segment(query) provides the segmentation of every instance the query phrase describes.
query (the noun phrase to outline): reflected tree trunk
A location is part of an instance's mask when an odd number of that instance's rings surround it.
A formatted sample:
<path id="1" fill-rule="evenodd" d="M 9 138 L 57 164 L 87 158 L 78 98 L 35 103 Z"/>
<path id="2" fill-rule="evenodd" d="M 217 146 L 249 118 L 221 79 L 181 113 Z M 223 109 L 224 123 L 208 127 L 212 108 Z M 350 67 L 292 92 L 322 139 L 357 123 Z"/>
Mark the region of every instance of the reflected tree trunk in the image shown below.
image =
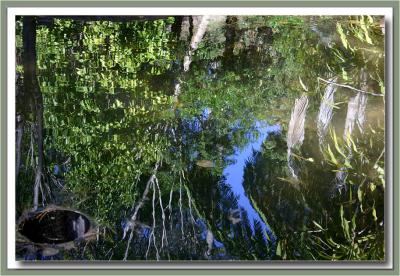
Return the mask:
<path id="1" fill-rule="evenodd" d="M 329 83 L 326 87 L 321 103 L 317 119 L 317 131 L 319 139 L 319 142 L 321 150 L 324 142 L 325 136 L 328 130 L 328 128 L 332 119 L 333 113 L 334 103 L 335 105 L 334 95 L 337 89 L 336 85 Z M 328 81 L 336 82 L 338 77 L 333 77 Z"/>
<path id="2" fill-rule="evenodd" d="M 23 131 L 24 123 L 22 115 L 18 114 L 16 118 L 16 183 L 18 180 L 19 171 L 21 164 L 21 157 L 22 143 Z"/>
<path id="3" fill-rule="evenodd" d="M 179 37 L 181 32 L 182 26 L 182 22 L 184 17 L 182 16 L 175 16 L 174 18 L 174 22 L 171 27 L 171 31 L 178 39 Z"/>
<path id="4" fill-rule="evenodd" d="M 18 180 L 19 172 L 21 165 L 22 152 L 24 129 L 24 123 L 26 116 L 29 116 L 25 107 L 29 105 L 29 99 L 26 99 L 25 94 L 24 96 L 22 77 L 20 73 L 16 73 L 16 92 L 15 96 L 16 102 L 16 148 L 16 183 Z M 16 64 L 22 64 L 21 50 L 16 56 Z"/>
<path id="5" fill-rule="evenodd" d="M 36 72 L 36 18 L 31 16 L 25 16 L 23 19 L 23 50 L 24 48 L 23 57 L 24 79 L 24 84 L 25 94 L 33 100 L 32 110 L 34 114 L 37 145 L 37 151 L 38 157 L 35 180 L 34 189 L 33 207 L 35 211 L 38 206 L 39 189 L 40 187 L 43 174 L 44 155 L 43 144 L 43 99 L 37 79 Z"/>
<path id="6" fill-rule="evenodd" d="M 291 157 L 293 148 L 297 146 L 301 146 L 304 140 L 305 126 L 304 128 L 306 114 L 309 102 L 307 95 L 303 95 L 302 97 L 295 100 L 295 104 L 292 110 L 290 121 L 288 126 L 287 137 L 287 145 L 288 151 L 287 155 L 288 165 L 293 177 L 297 179 L 298 177 L 293 167 Z"/>
<path id="7" fill-rule="evenodd" d="M 202 40 L 207 30 L 209 24 L 210 18 L 210 16 L 208 15 L 204 15 L 196 18 L 196 30 L 192 37 L 190 45 L 191 50 L 194 51 L 197 49 L 199 44 Z"/>
<path id="8" fill-rule="evenodd" d="M 210 20 L 210 16 L 209 15 L 205 15 L 203 16 L 197 16 L 194 18 L 192 17 L 193 22 L 197 22 L 191 26 L 195 27 L 195 30 L 191 38 L 190 45 L 187 54 L 185 55 L 183 64 L 184 72 L 188 72 L 190 65 L 192 61 L 192 57 L 194 53 L 198 47 L 199 44 L 202 40 L 207 30 L 208 25 Z"/>
<path id="9" fill-rule="evenodd" d="M 189 16 L 189 37 L 192 37 L 194 32 L 194 25 L 193 16 Z"/>
<path id="10" fill-rule="evenodd" d="M 183 41 L 186 43 L 189 37 L 191 37 L 190 28 L 191 30 L 191 25 L 190 20 L 191 20 L 189 16 L 184 16 L 181 21 L 180 32 L 179 36 L 179 40 Z"/>
<path id="11" fill-rule="evenodd" d="M 237 17 L 233 16 L 227 16 L 226 22 L 225 37 L 225 47 L 223 57 L 223 64 L 225 68 L 232 68 L 234 53 L 233 55 L 235 41 L 236 37 L 237 21 L 238 21 Z"/>

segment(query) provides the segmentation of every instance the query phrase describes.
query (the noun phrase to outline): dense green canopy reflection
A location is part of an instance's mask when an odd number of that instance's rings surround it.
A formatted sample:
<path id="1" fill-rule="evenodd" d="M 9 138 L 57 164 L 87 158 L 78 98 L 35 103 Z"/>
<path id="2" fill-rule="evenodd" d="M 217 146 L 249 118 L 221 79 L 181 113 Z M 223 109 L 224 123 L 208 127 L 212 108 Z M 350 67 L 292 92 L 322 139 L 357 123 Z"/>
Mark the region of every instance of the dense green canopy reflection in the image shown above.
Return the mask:
<path id="1" fill-rule="evenodd" d="M 383 18 L 376 16 L 203 16 L 139 17 L 38 17 L 17 18 L 17 139 L 17 218 L 25 216 L 24 210 L 41 209 L 53 204 L 78 210 L 93 219 L 94 238 L 77 240 L 72 248 L 62 248 L 50 257 L 43 254 L 42 246 L 18 236 L 17 257 L 23 259 L 116 260 L 379 260 L 385 259 L 384 244 L 384 132 L 384 35 Z M 43 131 L 39 123 L 38 95 L 43 97 Z M 27 27 L 33 28 L 37 38 L 28 35 Z M 37 144 L 43 141 L 43 155 Z"/>

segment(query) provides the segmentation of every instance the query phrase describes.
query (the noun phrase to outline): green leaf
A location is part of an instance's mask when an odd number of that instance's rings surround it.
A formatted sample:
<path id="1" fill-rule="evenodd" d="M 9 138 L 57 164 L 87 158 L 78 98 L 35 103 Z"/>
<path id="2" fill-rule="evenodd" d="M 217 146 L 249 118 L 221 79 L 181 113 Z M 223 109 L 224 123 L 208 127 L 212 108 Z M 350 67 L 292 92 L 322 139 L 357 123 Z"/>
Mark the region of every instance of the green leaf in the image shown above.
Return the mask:
<path id="1" fill-rule="evenodd" d="M 281 244 L 279 241 L 277 247 L 276 251 L 276 255 L 280 257 L 282 256 L 281 248 Z"/>
<path id="2" fill-rule="evenodd" d="M 372 210 L 372 214 L 375 222 L 376 220 L 377 222 L 377 215 L 375 207 L 373 205 Z"/>
<path id="3" fill-rule="evenodd" d="M 344 48 L 348 49 L 348 43 L 347 38 L 345 34 L 341 25 L 341 23 L 337 22 L 336 27 L 338 33 L 339 33 L 341 41 L 344 47 Z"/>
<path id="4" fill-rule="evenodd" d="M 346 70 L 343 68 L 342 69 L 342 78 L 347 81 L 349 80 L 348 74 Z"/>
<path id="5" fill-rule="evenodd" d="M 342 227 L 346 239 L 350 240 L 349 223 L 344 216 L 343 204 L 342 206 L 341 204 L 340 209 L 340 215 Z"/>
<path id="6" fill-rule="evenodd" d="M 347 159 L 347 156 L 343 153 L 338 144 L 336 133 L 333 131 L 332 130 L 332 134 L 334 142 L 335 147 L 338 152 L 346 159 Z"/>
<path id="7" fill-rule="evenodd" d="M 308 91 L 308 89 L 303 82 L 300 76 L 299 77 L 299 81 L 302 87 L 305 91 Z"/>
<path id="8" fill-rule="evenodd" d="M 371 38 L 369 36 L 369 32 L 365 23 L 365 19 L 363 15 L 361 21 L 360 19 L 360 24 L 361 28 L 364 32 L 366 42 L 370 44 L 373 44 Z"/>
<path id="9" fill-rule="evenodd" d="M 357 192 L 358 198 L 358 199 L 360 202 L 361 204 L 363 200 L 363 193 L 360 185 Z"/>
<path id="10" fill-rule="evenodd" d="M 313 222 L 320 230 L 324 230 L 324 229 L 321 225 L 314 221 Z"/>
<path id="11" fill-rule="evenodd" d="M 330 157 L 331 162 L 332 162 L 336 165 L 338 165 L 339 164 L 331 150 L 329 144 L 327 148 L 328 152 L 328 153 Z"/>

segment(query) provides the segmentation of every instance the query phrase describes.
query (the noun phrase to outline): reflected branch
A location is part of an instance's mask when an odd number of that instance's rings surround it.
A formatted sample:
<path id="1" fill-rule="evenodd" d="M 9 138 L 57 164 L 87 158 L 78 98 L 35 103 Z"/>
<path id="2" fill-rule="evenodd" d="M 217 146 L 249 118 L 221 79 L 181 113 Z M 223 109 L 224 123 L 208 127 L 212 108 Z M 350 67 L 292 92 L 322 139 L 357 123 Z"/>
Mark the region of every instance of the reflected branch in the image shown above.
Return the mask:
<path id="1" fill-rule="evenodd" d="M 326 83 L 331 84 L 342 87 L 347 88 L 353 90 L 357 92 L 363 93 L 374 96 L 384 97 L 384 94 L 380 94 L 375 92 L 370 92 L 358 89 L 346 84 L 342 84 L 327 80 L 324 79 L 320 77 L 318 77 L 318 80 L 320 80 Z"/>

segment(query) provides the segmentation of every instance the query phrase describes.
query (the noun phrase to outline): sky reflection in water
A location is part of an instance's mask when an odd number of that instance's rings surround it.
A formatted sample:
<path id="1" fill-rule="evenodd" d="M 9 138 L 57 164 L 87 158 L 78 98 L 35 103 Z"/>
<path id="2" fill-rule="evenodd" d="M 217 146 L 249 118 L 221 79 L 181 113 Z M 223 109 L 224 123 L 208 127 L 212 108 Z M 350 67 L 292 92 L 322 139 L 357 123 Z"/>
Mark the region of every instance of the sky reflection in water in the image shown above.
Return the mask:
<path id="1" fill-rule="evenodd" d="M 243 183 L 244 170 L 246 165 L 246 161 L 251 157 L 254 151 L 260 151 L 263 141 L 268 138 L 269 133 L 276 133 L 281 131 L 281 126 L 277 124 L 271 126 L 257 120 L 256 125 L 259 135 L 255 140 L 251 142 L 242 149 L 236 149 L 234 154 L 229 158 L 235 160 L 235 163 L 226 167 L 223 172 L 223 174 L 226 178 L 226 182 L 232 187 L 232 190 L 239 198 L 238 202 L 240 207 L 244 208 L 247 213 L 248 218 L 251 224 L 252 229 L 254 233 L 254 221 L 259 222 L 263 230 L 271 237 L 275 238 L 271 230 L 261 218 L 252 205 L 244 190 Z"/>

